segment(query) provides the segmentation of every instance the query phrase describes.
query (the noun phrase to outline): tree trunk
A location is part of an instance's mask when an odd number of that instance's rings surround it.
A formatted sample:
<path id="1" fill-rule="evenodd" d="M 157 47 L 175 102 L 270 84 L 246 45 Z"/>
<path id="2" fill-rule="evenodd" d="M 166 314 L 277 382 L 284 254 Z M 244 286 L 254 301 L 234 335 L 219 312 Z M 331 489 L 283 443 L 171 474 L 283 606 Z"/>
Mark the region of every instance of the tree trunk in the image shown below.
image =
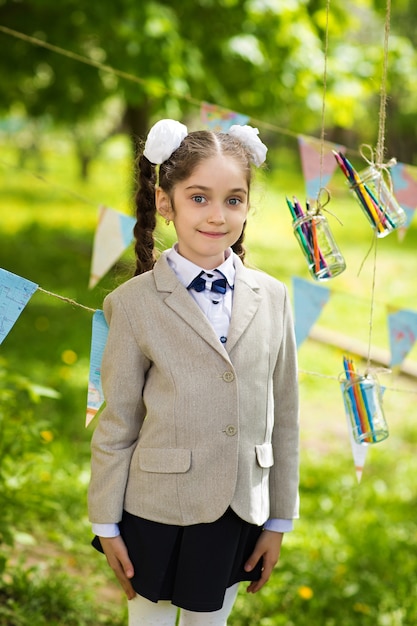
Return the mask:
<path id="1" fill-rule="evenodd" d="M 82 181 L 87 181 L 89 174 L 89 166 L 92 160 L 91 156 L 86 154 L 79 154 L 80 172 L 80 176 Z"/>
<path id="2" fill-rule="evenodd" d="M 123 126 L 130 137 L 134 160 L 136 161 L 142 149 L 144 140 L 149 129 L 149 124 L 150 108 L 148 103 L 134 106 L 132 105 L 126 105 L 126 107 L 123 119 Z"/>

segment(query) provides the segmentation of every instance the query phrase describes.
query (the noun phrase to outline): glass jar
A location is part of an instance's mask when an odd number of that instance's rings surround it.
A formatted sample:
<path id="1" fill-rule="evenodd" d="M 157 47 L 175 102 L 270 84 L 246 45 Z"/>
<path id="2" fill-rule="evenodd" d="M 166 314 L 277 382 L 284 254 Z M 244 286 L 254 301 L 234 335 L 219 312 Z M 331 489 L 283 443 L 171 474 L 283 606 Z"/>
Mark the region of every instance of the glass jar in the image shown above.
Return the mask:
<path id="1" fill-rule="evenodd" d="M 379 238 L 383 238 L 399 227 L 405 225 L 407 220 L 406 213 L 399 204 L 385 181 L 381 170 L 372 165 L 358 174 L 359 181 L 350 185 L 351 190 L 353 191 L 368 220 Z"/>
<path id="2" fill-rule="evenodd" d="M 317 214 L 309 214 L 299 218 L 293 222 L 294 233 L 307 262 L 309 270 L 314 279 L 320 281 L 324 281 L 335 277 L 344 271 L 346 267 L 346 263 L 334 239 L 325 216 L 319 213 Z"/>
<path id="3" fill-rule="evenodd" d="M 343 395 L 346 409 L 350 421 L 352 432 L 355 442 L 359 444 L 366 443 L 377 443 L 387 438 L 389 433 L 382 406 L 382 394 L 380 386 L 377 380 L 373 377 L 369 375 L 355 375 L 348 379 L 342 380 Z"/>

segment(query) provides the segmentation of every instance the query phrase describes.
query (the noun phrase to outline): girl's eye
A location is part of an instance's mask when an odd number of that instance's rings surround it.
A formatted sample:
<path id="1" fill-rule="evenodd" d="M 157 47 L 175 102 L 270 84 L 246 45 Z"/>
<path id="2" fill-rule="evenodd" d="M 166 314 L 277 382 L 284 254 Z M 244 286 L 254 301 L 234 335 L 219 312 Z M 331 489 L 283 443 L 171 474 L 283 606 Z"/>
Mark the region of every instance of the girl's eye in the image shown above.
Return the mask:
<path id="1" fill-rule="evenodd" d="M 236 206 L 242 202 L 240 198 L 235 197 L 228 199 L 229 204 L 233 206 Z"/>
<path id="2" fill-rule="evenodd" d="M 200 195 L 196 195 L 192 197 L 193 201 L 200 204 L 204 202 L 205 200 L 204 196 Z"/>

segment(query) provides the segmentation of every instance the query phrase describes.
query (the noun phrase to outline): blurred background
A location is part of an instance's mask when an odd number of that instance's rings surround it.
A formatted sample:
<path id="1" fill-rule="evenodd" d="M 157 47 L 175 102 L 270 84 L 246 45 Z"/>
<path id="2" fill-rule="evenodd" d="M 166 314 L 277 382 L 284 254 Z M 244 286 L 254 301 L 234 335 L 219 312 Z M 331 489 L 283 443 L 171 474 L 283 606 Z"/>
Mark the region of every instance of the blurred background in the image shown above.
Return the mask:
<path id="1" fill-rule="evenodd" d="M 135 158 L 151 124 L 162 117 L 173 117 L 194 129 L 202 127 L 201 110 L 204 102 L 247 116 L 269 148 L 267 168 L 257 173 L 247 234 L 248 262 L 286 282 L 293 297 L 292 279 L 296 276 L 312 282 L 303 256 L 294 236 L 285 196 L 306 197 L 297 139 L 301 134 L 344 145 L 355 167 L 365 166 L 358 150 L 363 143 L 376 148 L 381 129 L 381 89 L 386 91 L 385 156 L 412 166 L 417 165 L 417 5 L 411 0 L 396 0 L 392 7 L 381 0 L 214 0 L 83 2 L 76 0 L 1 0 L 0 5 L 0 182 L 0 267 L 40 285 L 0 348 L 0 626 L 126 624 L 124 599 L 102 556 L 90 549 L 91 533 L 86 513 L 90 441 L 95 422 L 85 429 L 92 310 L 100 309 L 105 295 L 133 274 L 133 252 L 130 246 L 93 289 L 88 288 L 94 237 L 100 204 L 132 217 L 135 186 Z M 332 295 L 307 339 L 299 347 L 301 408 L 301 518 L 285 539 L 281 560 L 268 586 L 254 597 L 246 595 L 243 586 L 229 624 L 272 626 L 413 626 L 417 623 L 416 576 L 417 539 L 416 504 L 416 348 L 409 350 L 408 365 L 378 372 L 390 435 L 384 442 L 369 446 L 361 482 L 357 480 L 338 378 L 345 353 L 354 358 L 360 371 L 372 353 L 374 368 L 389 366 L 387 312 L 416 309 L 416 226 L 412 219 L 406 231 L 375 241 L 372 231 L 339 171 L 330 180 L 329 224 L 346 260 L 347 270 L 326 285 Z M 172 243 L 174 233 L 162 221 L 157 231 L 160 250 Z"/>

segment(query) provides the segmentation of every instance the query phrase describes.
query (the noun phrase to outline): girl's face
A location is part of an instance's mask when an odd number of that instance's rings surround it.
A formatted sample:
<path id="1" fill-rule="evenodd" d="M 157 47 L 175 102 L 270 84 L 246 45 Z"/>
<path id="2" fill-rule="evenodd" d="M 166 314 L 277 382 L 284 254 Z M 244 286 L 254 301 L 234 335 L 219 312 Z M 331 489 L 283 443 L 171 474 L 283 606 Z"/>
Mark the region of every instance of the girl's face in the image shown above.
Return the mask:
<path id="1" fill-rule="evenodd" d="M 240 236 L 246 219 L 249 205 L 249 190 L 245 175 L 239 163 L 230 156 L 217 155 L 200 163 L 188 178 L 176 184 L 173 191 L 172 203 L 167 193 L 160 188 L 156 188 L 156 205 L 159 213 L 174 222 L 178 240 L 178 252 L 193 263 L 205 269 L 213 269 L 225 261 L 225 250 L 236 242 Z"/>

